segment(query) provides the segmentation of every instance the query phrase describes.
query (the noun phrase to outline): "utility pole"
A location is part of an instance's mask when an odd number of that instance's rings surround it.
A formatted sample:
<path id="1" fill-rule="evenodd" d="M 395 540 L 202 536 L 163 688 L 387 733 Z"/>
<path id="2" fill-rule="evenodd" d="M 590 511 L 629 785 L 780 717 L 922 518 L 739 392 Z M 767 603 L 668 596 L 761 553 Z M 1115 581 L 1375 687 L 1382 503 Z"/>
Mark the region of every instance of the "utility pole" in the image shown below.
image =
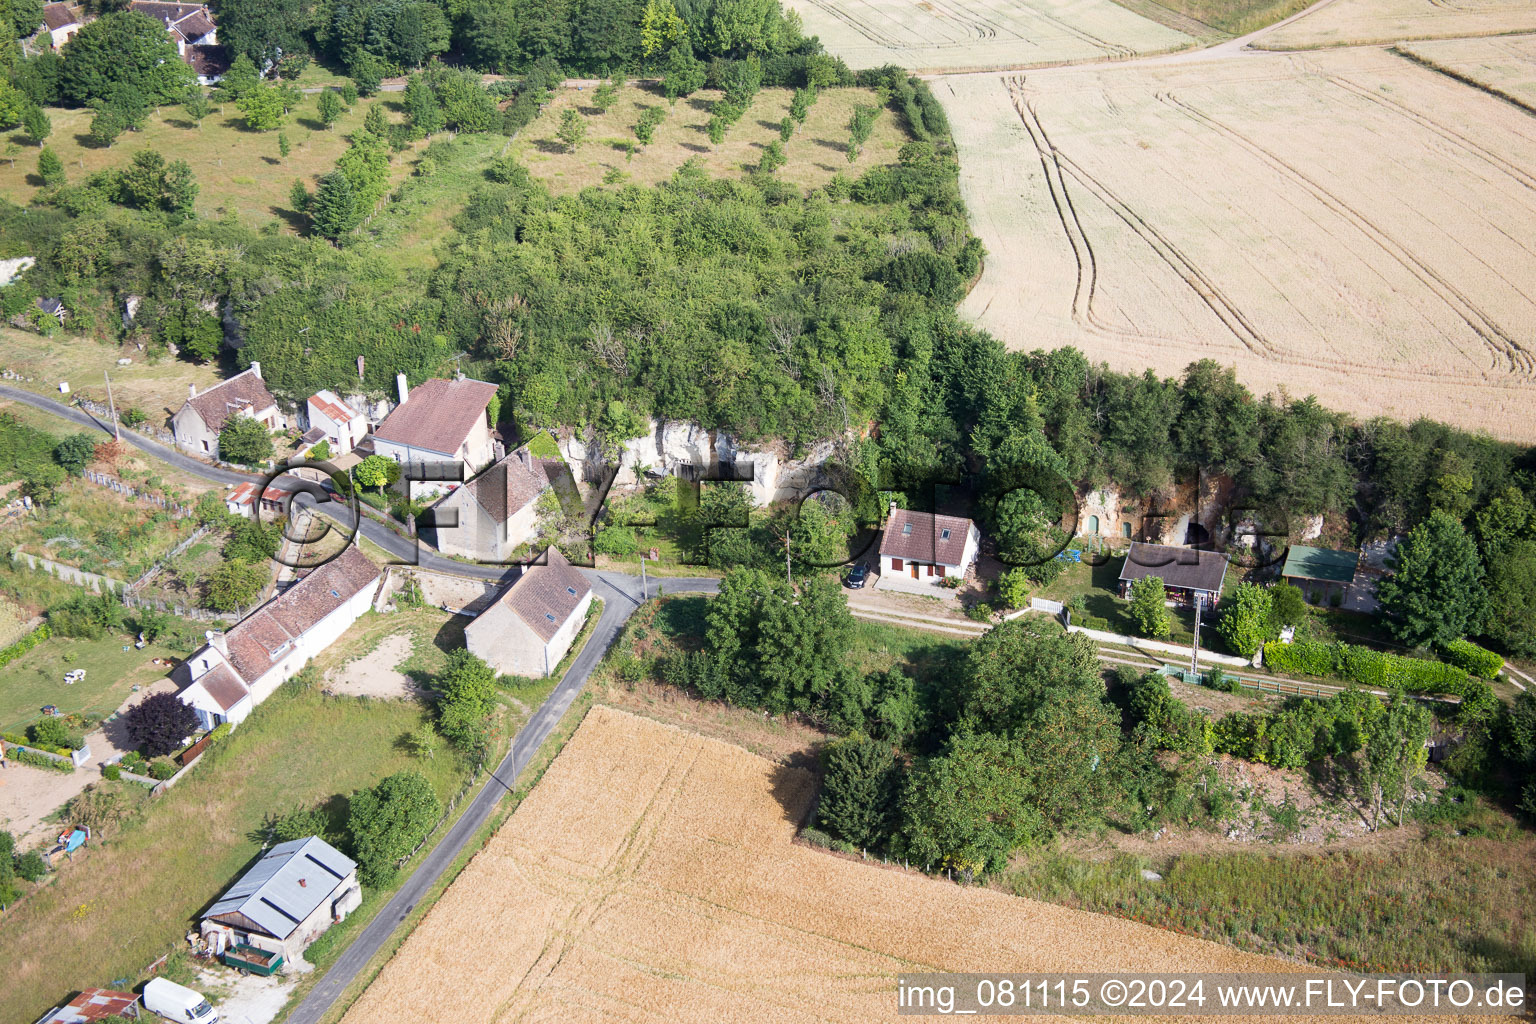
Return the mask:
<path id="1" fill-rule="evenodd" d="M 790 536 L 789 530 L 786 526 L 786 531 L 784 539 L 786 562 L 786 582 L 789 586 L 793 587 L 791 569 Z"/>
<path id="2" fill-rule="evenodd" d="M 116 416 L 114 403 L 110 386 L 110 379 L 108 371 L 104 371 L 104 378 L 106 382 L 106 386 L 109 399 L 109 409 L 114 424 L 115 440 L 121 442 L 121 428 Z"/>
<path id="3" fill-rule="evenodd" d="M 646 558 L 643 552 L 640 556 L 640 565 L 642 573 L 642 602 L 648 599 L 648 589 L 646 573 Z"/>
<path id="4" fill-rule="evenodd" d="M 1191 676 L 1198 676 L 1198 655 L 1200 640 L 1200 633 L 1203 603 L 1203 594 L 1196 592 L 1195 597 L 1195 615 L 1191 663 Z"/>

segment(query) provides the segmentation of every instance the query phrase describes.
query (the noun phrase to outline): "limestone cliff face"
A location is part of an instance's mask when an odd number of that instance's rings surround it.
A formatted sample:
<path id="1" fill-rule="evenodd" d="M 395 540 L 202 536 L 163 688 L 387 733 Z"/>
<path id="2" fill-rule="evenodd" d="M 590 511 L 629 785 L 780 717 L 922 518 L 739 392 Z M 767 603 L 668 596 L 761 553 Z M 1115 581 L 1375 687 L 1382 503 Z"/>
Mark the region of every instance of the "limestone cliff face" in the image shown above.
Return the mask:
<path id="1" fill-rule="evenodd" d="M 836 450 L 836 441 L 820 442 L 798 459 L 790 459 L 774 445 L 760 449 L 745 449 L 727 432 L 707 429 L 690 421 L 652 421 L 646 435 L 627 442 L 618 458 L 619 470 L 613 486 L 627 489 L 645 480 L 671 476 L 715 477 L 734 466 L 736 478 L 744 480 L 757 506 L 804 495 L 826 483 L 822 468 Z M 588 479 L 597 479 L 605 459 L 594 439 L 566 429 L 557 438 L 562 455 L 573 470 Z"/>

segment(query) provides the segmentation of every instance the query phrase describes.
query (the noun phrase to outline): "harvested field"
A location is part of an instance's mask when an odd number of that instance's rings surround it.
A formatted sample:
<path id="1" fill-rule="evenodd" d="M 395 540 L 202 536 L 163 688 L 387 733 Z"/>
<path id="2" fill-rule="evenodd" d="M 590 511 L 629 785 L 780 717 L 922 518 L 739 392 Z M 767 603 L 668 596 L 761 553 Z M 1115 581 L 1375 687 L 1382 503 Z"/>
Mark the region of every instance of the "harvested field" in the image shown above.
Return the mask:
<path id="1" fill-rule="evenodd" d="M 936 82 L 961 152 L 961 181 L 975 229 L 988 248 L 985 272 L 960 311 L 1016 349 L 1073 345 L 1118 370 L 1173 375 L 1200 357 L 1236 366 L 1240 377 L 1260 394 L 1280 389 L 1362 416 L 1431 417 L 1514 440 L 1536 441 L 1536 248 L 1536 120 L 1510 104 L 1386 50 L 1365 49 L 1290 56 L 1268 55 L 1157 67 L 1053 70 L 1026 75 L 957 77 Z"/>
<path id="2" fill-rule="evenodd" d="M 1536 35 L 1430 41 L 1407 44 L 1399 48 L 1402 52 L 1434 69 L 1463 80 L 1526 109 L 1536 115 Z"/>
<path id="3" fill-rule="evenodd" d="M 1108 58 L 1120 58 L 1192 46 L 1194 38 L 1106 0 L 921 0 L 915 4 L 893 0 L 786 0 L 786 6 L 800 13 L 807 35 L 817 35 L 828 50 L 856 69 L 895 64 L 914 71 L 932 72 L 1014 68 Z"/>
<path id="4" fill-rule="evenodd" d="M 814 790 L 814 777 L 803 769 L 769 763 L 736 747 L 604 707 L 595 707 L 532 793 L 435 906 L 344 1019 L 349 1024 L 453 1020 L 462 1024 L 514 1021 L 864 1021 L 895 1018 L 894 976 L 902 971 L 1085 970 L 1111 965 L 1124 970 L 1298 970 L 1294 965 L 1136 924 L 868 865 L 791 843 Z"/>
<path id="5" fill-rule="evenodd" d="M 1528 0 L 1337 0 L 1318 4 L 1316 10 L 1253 43 L 1260 48 L 1276 50 L 1500 34 L 1536 29 L 1536 6 Z"/>

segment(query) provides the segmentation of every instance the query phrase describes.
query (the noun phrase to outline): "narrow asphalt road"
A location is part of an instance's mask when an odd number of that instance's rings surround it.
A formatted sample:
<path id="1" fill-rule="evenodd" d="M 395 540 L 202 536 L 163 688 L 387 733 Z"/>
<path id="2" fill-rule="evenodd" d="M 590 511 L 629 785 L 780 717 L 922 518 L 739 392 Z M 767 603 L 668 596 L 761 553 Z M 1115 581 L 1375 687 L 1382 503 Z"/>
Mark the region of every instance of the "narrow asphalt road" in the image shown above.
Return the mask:
<path id="1" fill-rule="evenodd" d="M 605 605 L 590 639 L 550 695 L 514 737 L 510 750 L 464 811 L 380 911 L 287 1019 L 288 1024 L 315 1024 L 379 950 L 486 821 L 563 716 L 632 613 L 644 599 L 667 593 L 717 593 L 718 578 L 662 578 L 651 581 L 644 595 L 639 577 L 617 572 L 582 570 Z M 361 534 L 400 561 L 444 572 L 485 579 L 500 579 L 522 571 L 518 566 L 465 564 L 435 555 L 381 523 L 364 516 Z M 124 429 L 123 438 L 149 455 L 218 484 L 258 481 L 260 477 L 214 467 Z M 85 427 L 111 432 L 111 427 L 84 411 L 33 393 L 0 384 L 0 394 Z M 311 506 L 350 531 L 355 517 L 350 507 L 328 500 Z"/>
<path id="2" fill-rule="evenodd" d="M 443 873 L 455 861 L 507 793 L 514 789 L 518 778 L 579 693 L 591 673 L 640 603 L 640 579 L 622 574 L 589 572 L 596 594 L 604 600 L 604 608 L 592 636 L 549 697 L 515 736 L 510 750 L 465 811 L 370 923 L 364 928 L 301 1003 L 286 1017 L 286 1024 L 317 1024 L 395 932 Z M 656 580 L 666 593 L 712 593 L 718 591 L 717 579 L 690 578 Z"/>

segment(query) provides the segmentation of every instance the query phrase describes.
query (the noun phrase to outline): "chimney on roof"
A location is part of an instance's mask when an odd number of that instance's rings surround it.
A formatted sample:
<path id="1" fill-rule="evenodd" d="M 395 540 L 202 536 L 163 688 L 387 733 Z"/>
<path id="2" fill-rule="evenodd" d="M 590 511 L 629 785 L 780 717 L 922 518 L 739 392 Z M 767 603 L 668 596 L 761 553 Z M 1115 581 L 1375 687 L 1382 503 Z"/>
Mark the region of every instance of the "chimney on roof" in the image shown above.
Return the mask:
<path id="1" fill-rule="evenodd" d="M 402 373 L 396 373 L 396 379 L 399 402 L 403 405 L 407 400 L 409 392 L 406 375 Z"/>
<path id="2" fill-rule="evenodd" d="M 301 877 L 298 881 L 298 885 L 302 888 L 307 886 L 307 879 Z"/>
<path id="3" fill-rule="evenodd" d="M 889 510 L 889 515 L 892 517 L 897 510 L 897 503 L 894 499 L 890 501 Z"/>
<path id="4" fill-rule="evenodd" d="M 518 454 L 524 467 L 531 469 L 531 453 L 528 447 L 526 446 L 520 449 Z"/>
<path id="5" fill-rule="evenodd" d="M 197 391 L 195 383 L 189 383 L 189 399 L 197 397 Z"/>
<path id="6" fill-rule="evenodd" d="M 256 377 L 261 378 L 262 374 L 260 361 L 253 361 L 250 368 Z"/>

